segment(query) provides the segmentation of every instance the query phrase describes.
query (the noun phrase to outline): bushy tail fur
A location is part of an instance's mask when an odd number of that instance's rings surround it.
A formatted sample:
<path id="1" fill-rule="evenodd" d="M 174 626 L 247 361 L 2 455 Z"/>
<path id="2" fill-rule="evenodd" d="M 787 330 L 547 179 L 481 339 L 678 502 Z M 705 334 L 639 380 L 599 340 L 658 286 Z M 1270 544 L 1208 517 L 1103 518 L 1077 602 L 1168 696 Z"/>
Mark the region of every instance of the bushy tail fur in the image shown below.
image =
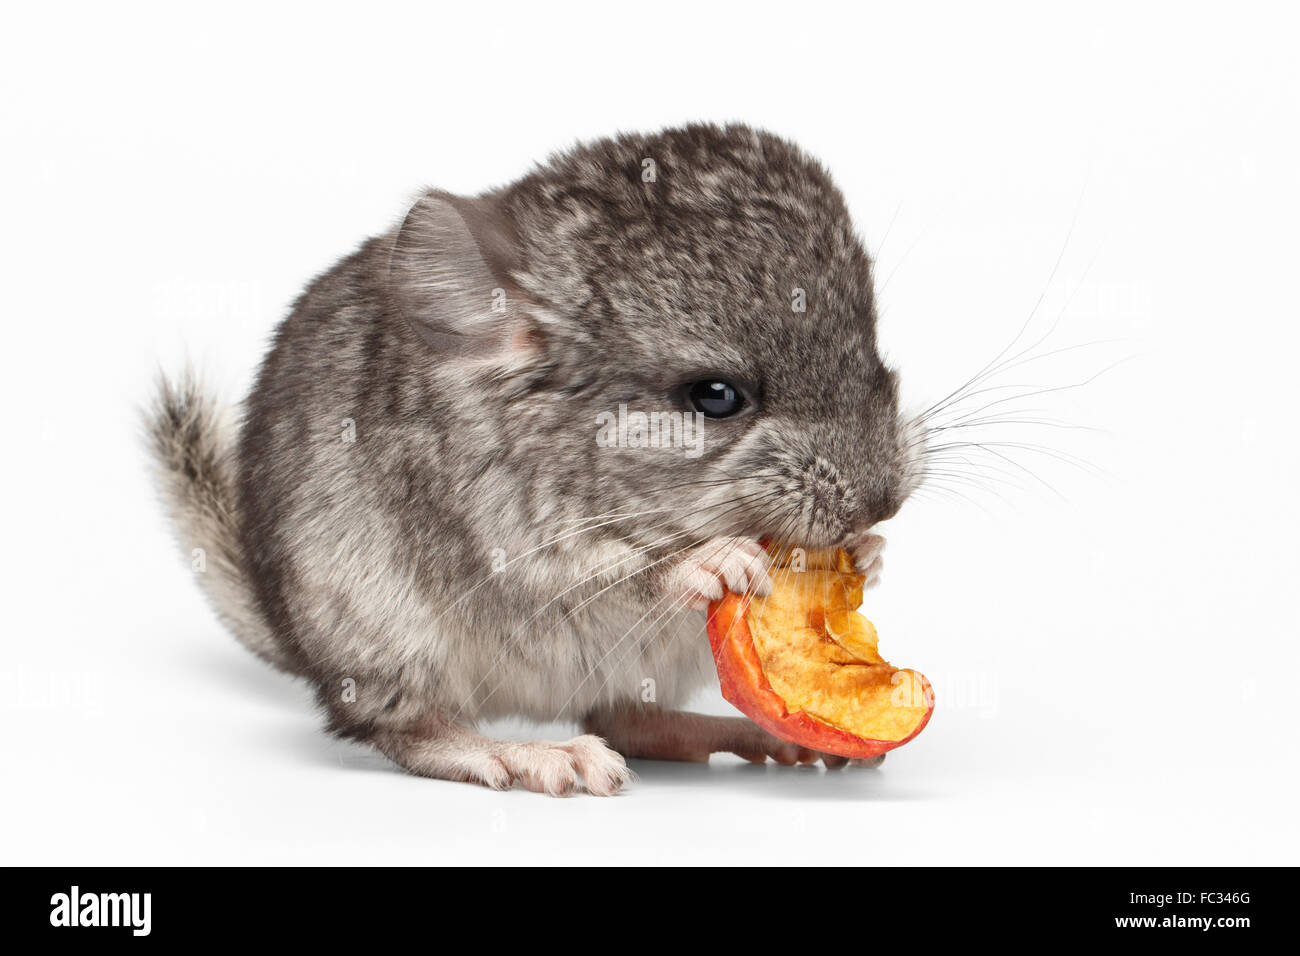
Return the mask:
<path id="1" fill-rule="evenodd" d="M 260 611 L 241 556 L 235 462 L 236 416 L 205 391 L 193 373 L 186 371 L 177 382 L 160 375 L 154 403 L 146 414 L 147 436 L 158 467 L 160 487 L 182 549 L 195 560 L 196 577 L 219 617 L 248 649 L 279 668 L 291 672 L 295 670 Z"/>

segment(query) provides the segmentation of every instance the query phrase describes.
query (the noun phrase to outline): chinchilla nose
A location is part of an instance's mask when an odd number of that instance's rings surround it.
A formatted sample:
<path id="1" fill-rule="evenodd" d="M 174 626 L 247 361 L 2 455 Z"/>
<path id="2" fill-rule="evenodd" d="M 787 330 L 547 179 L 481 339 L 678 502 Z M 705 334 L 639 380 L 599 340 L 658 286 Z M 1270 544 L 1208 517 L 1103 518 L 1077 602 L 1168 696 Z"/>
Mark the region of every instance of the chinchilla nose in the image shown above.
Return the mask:
<path id="1" fill-rule="evenodd" d="M 856 488 L 857 494 L 853 503 L 853 519 L 854 531 L 865 531 L 874 525 L 893 517 L 901 508 L 905 498 L 903 490 L 892 472 L 869 465 L 864 469 Z"/>
<path id="2" fill-rule="evenodd" d="M 864 531 L 877 523 L 887 520 L 897 514 L 902 505 L 902 498 L 890 490 L 868 494 L 863 496 L 865 504 L 860 513 Z"/>

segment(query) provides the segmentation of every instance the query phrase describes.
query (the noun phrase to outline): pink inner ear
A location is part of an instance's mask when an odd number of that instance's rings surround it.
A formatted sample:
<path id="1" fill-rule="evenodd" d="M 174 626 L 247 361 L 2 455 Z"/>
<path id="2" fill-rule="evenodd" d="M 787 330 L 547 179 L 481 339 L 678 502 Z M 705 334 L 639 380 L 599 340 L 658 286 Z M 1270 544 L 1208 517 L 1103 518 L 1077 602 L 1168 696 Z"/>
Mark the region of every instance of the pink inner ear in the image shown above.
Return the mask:
<path id="1" fill-rule="evenodd" d="M 517 359 L 527 359 L 541 353 L 542 346 L 540 333 L 533 326 L 525 324 L 517 327 L 511 331 L 508 346 L 511 357 Z"/>

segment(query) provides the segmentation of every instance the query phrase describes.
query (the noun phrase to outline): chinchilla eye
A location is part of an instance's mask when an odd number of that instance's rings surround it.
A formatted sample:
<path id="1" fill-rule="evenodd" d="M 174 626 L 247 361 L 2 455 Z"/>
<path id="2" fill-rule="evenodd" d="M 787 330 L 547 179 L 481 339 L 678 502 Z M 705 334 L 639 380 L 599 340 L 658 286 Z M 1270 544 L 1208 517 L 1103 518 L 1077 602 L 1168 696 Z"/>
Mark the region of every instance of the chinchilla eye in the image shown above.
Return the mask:
<path id="1" fill-rule="evenodd" d="M 739 412 L 746 404 L 745 399 L 740 390 L 728 382 L 713 380 L 704 380 L 690 384 L 687 395 L 691 405 L 699 412 L 710 418 L 727 418 Z"/>

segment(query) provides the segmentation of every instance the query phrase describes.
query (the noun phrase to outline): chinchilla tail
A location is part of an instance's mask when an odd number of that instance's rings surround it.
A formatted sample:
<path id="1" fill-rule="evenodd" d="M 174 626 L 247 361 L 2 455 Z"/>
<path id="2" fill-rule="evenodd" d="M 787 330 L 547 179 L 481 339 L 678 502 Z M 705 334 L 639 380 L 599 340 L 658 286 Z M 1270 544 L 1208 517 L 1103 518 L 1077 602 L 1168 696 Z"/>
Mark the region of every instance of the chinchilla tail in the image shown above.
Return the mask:
<path id="1" fill-rule="evenodd" d="M 181 547 L 190 558 L 199 584 L 219 617 L 246 647 L 278 668 L 295 674 L 296 669 L 260 610 L 241 557 L 234 455 L 238 428 L 235 415 L 204 390 L 194 373 L 188 370 L 175 381 L 160 374 L 154 401 L 145 413 L 147 440 L 156 463 L 160 490 Z"/>

